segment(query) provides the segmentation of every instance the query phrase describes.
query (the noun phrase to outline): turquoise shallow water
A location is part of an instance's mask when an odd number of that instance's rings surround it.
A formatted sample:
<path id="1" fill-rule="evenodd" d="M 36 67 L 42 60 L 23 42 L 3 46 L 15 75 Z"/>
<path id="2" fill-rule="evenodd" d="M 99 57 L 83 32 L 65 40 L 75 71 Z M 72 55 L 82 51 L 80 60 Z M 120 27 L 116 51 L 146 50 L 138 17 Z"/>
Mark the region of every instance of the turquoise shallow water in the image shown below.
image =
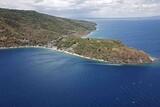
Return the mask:
<path id="1" fill-rule="evenodd" d="M 149 65 L 137 66 L 115 66 L 107 65 L 104 63 L 100 63 L 57 52 L 45 49 L 39 49 L 29 48 L 27 49 L 14 49 L 0 50 L 0 107 L 159 107 L 160 105 L 160 63 L 153 64 Z M 144 27 L 145 35 L 141 35 L 144 33 L 135 33 L 138 29 L 132 26 L 137 22 L 129 22 L 124 22 L 117 26 L 114 21 L 114 28 L 111 22 L 106 21 L 98 21 L 99 25 L 99 31 L 92 34 L 92 37 L 109 38 L 119 39 L 126 43 L 127 45 L 137 47 L 140 49 L 144 48 L 144 50 L 155 56 L 160 56 L 159 46 L 158 45 L 160 40 L 158 34 L 159 36 L 159 22 L 155 23 L 150 29 L 146 29 L 149 24 L 153 25 L 150 21 L 148 22 L 145 21 Z M 114 31 L 114 33 L 119 32 L 115 29 L 122 29 L 119 31 L 133 32 L 127 34 L 132 34 L 132 36 L 116 33 L 119 35 L 114 36 L 107 32 Z M 122 28 L 120 25 L 127 26 L 131 26 L 130 27 Z M 130 31 L 127 30 L 132 27 L 135 28 Z M 136 26 L 138 26 L 140 30 L 142 25 L 141 24 Z M 148 32 L 152 32 L 153 30 L 152 37 Z M 100 36 L 100 32 L 102 32 L 102 36 Z M 102 29 L 100 30 L 101 25 L 102 25 Z M 150 41 L 145 43 L 144 41 Z"/>

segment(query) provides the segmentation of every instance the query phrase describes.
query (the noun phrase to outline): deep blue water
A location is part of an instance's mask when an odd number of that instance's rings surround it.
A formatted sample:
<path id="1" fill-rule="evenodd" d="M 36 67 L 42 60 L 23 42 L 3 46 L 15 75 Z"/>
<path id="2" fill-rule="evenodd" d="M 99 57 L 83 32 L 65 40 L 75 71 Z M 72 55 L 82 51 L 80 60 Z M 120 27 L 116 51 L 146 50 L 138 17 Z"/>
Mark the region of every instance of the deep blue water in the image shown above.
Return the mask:
<path id="1" fill-rule="evenodd" d="M 97 29 L 99 30 L 92 33 L 91 32 L 91 37 L 95 38 L 99 38 L 114 39 L 119 40 L 131 47 L 137 48 L 145 51 L 149 53 L 154 56 L 159 57 L 160 57 L 160 47 L 159 49 L 160 43 L 160 18 L 158 21 L 158 19 L 156 20 L 93 20 L 98 24 Z"/>
<path id="2" fill-rule="evenodd" d="M 95 62 L 65 54 L 45 49 L 35 49 L 32 48 L 28 49 L 16 49 L 0 50 L 0 107 L 160 107 L 160 63 L 150 65 L 136 66 L 113 66 Z M 131 46 L 140 48 L 144 48 L 146 51 L 155 56 L 160 56 L 159 46 L 160 44 L 160 39 L 158 39 L 160 34 L 159 28 L 160 22 L 140 21 L 131 22 L 129 21 L 122 23 L 118 21 L 117 22 L 105 21 L 97 21 L 98 25 L 99 31 L 95 32 L 92 37 L 95 37 L 94 34 L 102 38 L 110 38 L 119 39 Z M 144 23 L 144 27 L 140 24 Z M 125 33 L 120 31 L 127 31 Z M 99 28 L 102 26 L 102 29 Z"/>

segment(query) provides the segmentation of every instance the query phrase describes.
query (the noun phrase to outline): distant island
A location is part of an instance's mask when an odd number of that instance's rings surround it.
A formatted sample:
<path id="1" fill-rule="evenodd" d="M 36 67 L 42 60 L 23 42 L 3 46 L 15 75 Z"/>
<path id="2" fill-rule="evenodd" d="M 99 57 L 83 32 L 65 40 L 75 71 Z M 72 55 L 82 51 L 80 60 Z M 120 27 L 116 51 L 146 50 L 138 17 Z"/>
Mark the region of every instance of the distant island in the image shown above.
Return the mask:
<path id="1" fill-rule="evenodd" d="M 2 48 L 6 48 L 31 47 L 41 47 L 48 48 L 63 52 L 81 57 L 94 60 L 106 62 L 112 64 L 145 64 L 152 63 L 154 59 L 149 56 L 149 55 L 142 51 L 136 49 L 130 48 L 120 42 L 121 41 L 111 40 L 96 39 L 88 38 L 82 38 L 82 37 L 87 35 L 91 32 L 95 30 L 96 30 L 96 24 L 92 22 L 77 20 L 62 18 L 48 15 L 36 12 L 36 11 L 15 10 L 5 9 L 0 9 L 0 46 L 2 50 Z"/>

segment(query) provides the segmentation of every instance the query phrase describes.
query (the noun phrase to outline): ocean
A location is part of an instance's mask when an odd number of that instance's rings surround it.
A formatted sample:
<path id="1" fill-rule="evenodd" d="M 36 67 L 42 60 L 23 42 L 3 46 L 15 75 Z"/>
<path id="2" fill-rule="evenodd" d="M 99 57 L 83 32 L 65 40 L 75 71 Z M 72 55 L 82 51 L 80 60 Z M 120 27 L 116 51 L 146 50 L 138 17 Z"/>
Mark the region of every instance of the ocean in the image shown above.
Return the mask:
<path id="1" fill-rule="evenodd" d="M 109 39 L 113 39 L 122 41 L 122 42 L 130 47 L 131 47 L 143 50 L 146 52 L 147 52 L 153 56 L 158 57 L 160 57 L 160 47 L 159 49 L 160 41 L 160 19 L 155 19 L 157 20 L 152 19 L 148 20 L 126 20 L 112 20 L 98 19 L 96 20 L 92 20 L 98 24 L 97 27 L 97 31 L 94 32 L 90 34 L 90 37 L 96 38 Z"/>
<path id="2" fill-rule="evenodd" d="M 160 63 L 158 63 L 147 65 L 132 66 L 126 65 L 119 66 L 113 65 L 108 65 L 105 63 L 101 63 L 57 52 L 52 50 L 45 49 L 25 48 L 27 49 L 22 48 L 20 49 L 6 49 L 0 50 L 0 107 L 160 107 Z M 155 57 L 160 57 L 160 20 L 93 20 L 98 24 L 97 26 L 98 30 L 90 34 L 90 37 L 94 38 L 111 39 L 121 40 L 121 41 L 129 46 L 144 50 L 146 52 Z"/>

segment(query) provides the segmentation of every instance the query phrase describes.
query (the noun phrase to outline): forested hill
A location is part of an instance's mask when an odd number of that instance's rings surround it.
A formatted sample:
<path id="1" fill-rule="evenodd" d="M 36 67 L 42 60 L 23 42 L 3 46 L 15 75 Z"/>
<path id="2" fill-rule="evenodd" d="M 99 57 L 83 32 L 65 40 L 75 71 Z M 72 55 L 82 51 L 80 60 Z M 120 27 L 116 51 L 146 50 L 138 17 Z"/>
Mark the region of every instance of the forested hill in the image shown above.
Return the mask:
<path id="1" fill-rule="evenodd" d="M 58 49 L 69 52 L 70 53 L 80 55 L 88 58 L 106 61 L 110 63 L 117 64 L 137 64 L 152 63 L 152 60 L 149 55 L 144 52 L 131 48 L 128 47 L 122 44 L 121 42 L 113 40 L 92 39 L 90 38 L 81 38 L 81 37 L 86 35 L 95 29 L 96 24 L 91 22 L 75 20 L 51 16 L 33 11 L 15 10 L 4 9 L 0 9 L 0 47 L 8 47 L 31 46 L 41 46 L 49 48 L 57 47 L 57 49 Z"/>
<path id="2" fill-rule="evenodd" d="M 33 42 L 41 42 L 43 38 L 43 42 L 57 39 L 58 38 L 61 36 L 83 36 L 96 29 L 95 26 L 97 24 L 90 22 L 77 20 L 62 18 L 48 15 L 36 12 L 36 11 L 15 10 L 13 10 L 0 8 L 0 33 L 1 39 L 7 39 L 6 43 L 8 42 L 12 43 L 13 42 L 18 42 L 18 41 L 14 39 L 19 39 L 19 43 L 21 41 L 29 40 Z M 9 45 L 11 44 L 6 44 Z"/>

